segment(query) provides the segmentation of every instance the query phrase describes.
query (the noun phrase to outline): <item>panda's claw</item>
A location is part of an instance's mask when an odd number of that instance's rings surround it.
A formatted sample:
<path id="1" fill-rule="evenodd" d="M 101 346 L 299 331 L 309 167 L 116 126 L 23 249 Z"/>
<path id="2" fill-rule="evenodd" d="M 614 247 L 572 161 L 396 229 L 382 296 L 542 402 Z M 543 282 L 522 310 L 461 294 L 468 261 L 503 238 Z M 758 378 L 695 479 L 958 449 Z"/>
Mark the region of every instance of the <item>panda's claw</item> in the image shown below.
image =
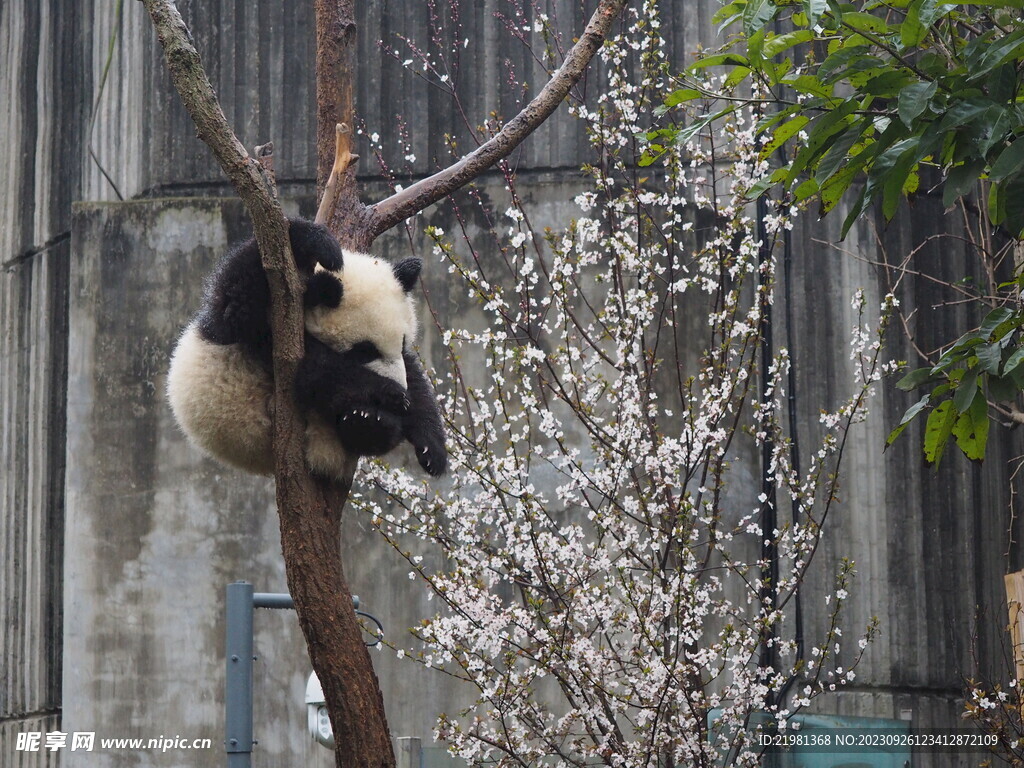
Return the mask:
<path id="1" fill-rule="evenodd" d="M 447 453 L 442 441 L 430 436 L 425 436 L 424 444 L 417 440 L 412 441 L 416 451 L 417 460 L 420 465 L 430 476 L 437 477 L 443 475 L 447 468 Z"/>

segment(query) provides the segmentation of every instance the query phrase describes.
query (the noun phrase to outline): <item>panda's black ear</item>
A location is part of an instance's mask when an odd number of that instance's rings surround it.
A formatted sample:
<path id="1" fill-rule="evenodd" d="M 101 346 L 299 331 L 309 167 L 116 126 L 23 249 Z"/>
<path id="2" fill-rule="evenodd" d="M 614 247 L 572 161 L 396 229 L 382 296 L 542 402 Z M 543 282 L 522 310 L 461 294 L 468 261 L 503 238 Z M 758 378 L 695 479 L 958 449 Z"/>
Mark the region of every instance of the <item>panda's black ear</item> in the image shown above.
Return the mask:
<path id="1" fill-rule="evenodd" d="M 319 306 L 325 306 L 332 309 L 339 307 L 343 294 L 343 287 L 341 282 L 331 273 L 324 271 L 313 273 L 308 282 L 304 296 L 304 304 L 307 309 Z"/>
<path id="2" fill-rule="evenodd" d="M 422 266 L 422 261 L 418 258 L 408 258 L 394 265 L 393 268 L 394 275 L 402 286 L 405 292 L 410 292 L 415 285 L 420 273 Z"/>

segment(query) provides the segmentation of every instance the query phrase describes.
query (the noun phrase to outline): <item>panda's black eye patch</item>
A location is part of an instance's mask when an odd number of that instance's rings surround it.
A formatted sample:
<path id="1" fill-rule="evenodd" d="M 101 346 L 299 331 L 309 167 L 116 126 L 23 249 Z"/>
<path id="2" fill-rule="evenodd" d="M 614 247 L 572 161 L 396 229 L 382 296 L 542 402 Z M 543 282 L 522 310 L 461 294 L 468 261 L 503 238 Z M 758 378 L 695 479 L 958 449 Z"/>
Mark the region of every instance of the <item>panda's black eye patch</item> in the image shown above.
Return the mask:
<path id="1" fill-rule="evenodd" d="M 358 364 L 365 364 L 383 358 L 382 354 L 375 344 L 367 340 L 364 340 L 353 345 L 344 355 L 350 362 Z"/>

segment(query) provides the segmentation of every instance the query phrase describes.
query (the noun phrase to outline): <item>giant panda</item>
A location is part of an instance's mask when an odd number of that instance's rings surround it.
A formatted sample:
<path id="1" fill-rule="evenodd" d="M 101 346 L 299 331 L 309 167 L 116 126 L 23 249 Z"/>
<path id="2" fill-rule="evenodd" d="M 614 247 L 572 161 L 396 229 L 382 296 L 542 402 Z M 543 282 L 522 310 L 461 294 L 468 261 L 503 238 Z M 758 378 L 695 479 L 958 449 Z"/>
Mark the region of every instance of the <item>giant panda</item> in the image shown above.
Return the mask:
<path id="1" fill-rule="evenodd" d="M 396 264 L 363 253 L 343 252 L 325 227 L 300 219 L 290 219 L 289 235 L 296 266 L 305 285 L 305 353 L 297 372 L 294 395 L 306 418 L 306 458 L 312 472 L 326 478 L 345 479 L 346 457 L 385 454 L 405 439 L 413 446 L 420 465 L 433 477 L 444 473 L 447 463 L 443 427 L 433 391 L 410 347 L 418 330 L 412 292 L 422 264 L 412 257 Z M 168 399 L 177 422 L 193 443 L 224 463 L 258 474 L 273 473 L 271 413 L 273 402 L 269 286 L 255 238 L 231 248 L 207 281 L 201 309 L 183 332 L 173 353 L 168 378 Z"/>

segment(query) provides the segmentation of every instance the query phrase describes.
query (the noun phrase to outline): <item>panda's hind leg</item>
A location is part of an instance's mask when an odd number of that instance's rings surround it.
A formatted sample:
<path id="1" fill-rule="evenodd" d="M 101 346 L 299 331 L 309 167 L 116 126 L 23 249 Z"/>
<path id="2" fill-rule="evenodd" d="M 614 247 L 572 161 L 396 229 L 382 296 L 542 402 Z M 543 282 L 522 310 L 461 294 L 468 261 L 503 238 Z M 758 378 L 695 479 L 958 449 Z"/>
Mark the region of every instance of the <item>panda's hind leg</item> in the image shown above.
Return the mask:
<path id="1" fill-rule="evenodd" d="M 222 345 L 239 343 L 259 357 L 269 359 L 270 346 L 269 307 L 270 298 L 269 287 L 255 240 L 251 239 L 233 247 L 221 261 L 207 281 L 205 299 L 198 320 L 199 333 L 208 341 Z"/>

